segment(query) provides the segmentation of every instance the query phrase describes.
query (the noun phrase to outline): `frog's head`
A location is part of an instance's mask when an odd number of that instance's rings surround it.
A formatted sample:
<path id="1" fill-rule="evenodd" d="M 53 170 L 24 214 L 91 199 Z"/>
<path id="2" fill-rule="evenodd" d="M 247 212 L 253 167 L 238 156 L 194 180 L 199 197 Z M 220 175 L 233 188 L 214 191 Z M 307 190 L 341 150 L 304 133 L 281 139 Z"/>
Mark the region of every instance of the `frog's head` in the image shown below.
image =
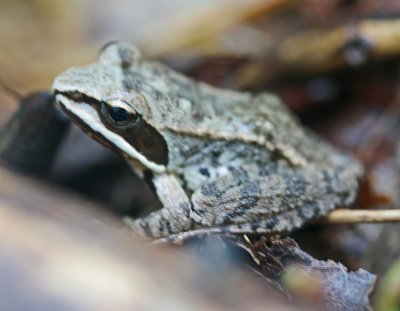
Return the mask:
<path id="1" fill-rule="evenodd" d="M 168 163 L 168 147 L 164 138 L 157 125 L 162 123 L 157 121 L 157 113 L 155 114 L 146 97 L 155 91 L 147 87 L 145 66 L 140 53 L 134 46 L 126 43 L 115 42 L 105 46 L 101 51 L 98 62 L 85 67 L 69 69 L 56 78 L 53 85 L 56 103 L 65 111 L 70 118 L 92 137 L 123 155 L 127 160 L 135 160 L 145 167 L 155 172 L 164 172 Z"/>

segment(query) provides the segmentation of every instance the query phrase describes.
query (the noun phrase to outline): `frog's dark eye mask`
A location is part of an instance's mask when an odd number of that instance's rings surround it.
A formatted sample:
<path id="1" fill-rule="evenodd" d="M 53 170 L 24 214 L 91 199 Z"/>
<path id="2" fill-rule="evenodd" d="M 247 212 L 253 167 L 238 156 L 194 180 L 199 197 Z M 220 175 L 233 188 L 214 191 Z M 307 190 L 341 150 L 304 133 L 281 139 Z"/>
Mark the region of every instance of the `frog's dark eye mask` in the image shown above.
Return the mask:
<path id="1" fill-rule="evenodd" d="M 149 169 L 156 172 L 161 172 L 165 171 L 165 167 L 168 163 L 168 147 L 162 135 L 153 127 L 145 121 L 139 113 L 124 100 L 116 98 L 111 98 L 101 102 L 76 92 L 63 92 L 55 91 L 55 97 L 56 101 L 67 114 L 85 131 L 96 140 L 120 153 L 129 159 L 133 159 L 139 162 Z"/>

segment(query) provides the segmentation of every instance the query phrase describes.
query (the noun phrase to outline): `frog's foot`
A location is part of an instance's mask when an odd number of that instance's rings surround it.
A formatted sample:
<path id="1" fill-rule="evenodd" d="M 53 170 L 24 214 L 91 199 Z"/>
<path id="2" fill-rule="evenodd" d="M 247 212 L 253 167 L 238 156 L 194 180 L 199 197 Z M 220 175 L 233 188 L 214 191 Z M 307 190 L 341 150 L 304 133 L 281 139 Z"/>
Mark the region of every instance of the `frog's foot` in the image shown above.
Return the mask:
<path id="1" fill-rule="evenodd" d="M 135 219 L 128 217 L 124 217 L 123 220 L 133 232 L 136 236 L 143 238 L 159 238 L 175 234 L 178 232 L 185 232 L 194 228 L 194 221 L 189 216 L 189 203 L 181 203 L 174 209 L 170 209 L 166 207 L 156 211 L 143 218 Z"/>
<path id="2" fill-rule="evenodd" d="M 157 175 L 153 180 L 157 195 L 163 206 L 160 210 L 154 211 L 147 216 L 139 219 L 134 219 L 127 217 L 124 218 L 125 223 L 131 228 L 134 233 L 140 237 L 159 238 L 169 236 L 176 233 L 189 231 L 194 229 L 194 221 L 190 216 L 190 210 L 193 209 L 191 202 L 182 188 L 178 179 L 173 175 Z"/>

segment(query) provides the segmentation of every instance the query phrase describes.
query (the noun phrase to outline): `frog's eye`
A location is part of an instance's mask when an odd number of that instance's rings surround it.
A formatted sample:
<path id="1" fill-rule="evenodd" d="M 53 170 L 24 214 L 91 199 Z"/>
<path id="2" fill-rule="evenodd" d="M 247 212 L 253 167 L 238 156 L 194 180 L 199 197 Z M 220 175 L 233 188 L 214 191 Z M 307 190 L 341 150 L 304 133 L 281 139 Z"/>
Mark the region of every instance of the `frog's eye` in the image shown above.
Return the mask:
<path id="1" fill-rule="evenodd" d="M 112 98 L 102 102 L 101 109 L 100 111 L 102 119 L 110 126 L 115 128 L 122 129 L 130 128 L 136 126 L 140 123 L 141 118 L 134 108 L 129 105 L 128 103 L 123 100 L 117 98 Z"/>

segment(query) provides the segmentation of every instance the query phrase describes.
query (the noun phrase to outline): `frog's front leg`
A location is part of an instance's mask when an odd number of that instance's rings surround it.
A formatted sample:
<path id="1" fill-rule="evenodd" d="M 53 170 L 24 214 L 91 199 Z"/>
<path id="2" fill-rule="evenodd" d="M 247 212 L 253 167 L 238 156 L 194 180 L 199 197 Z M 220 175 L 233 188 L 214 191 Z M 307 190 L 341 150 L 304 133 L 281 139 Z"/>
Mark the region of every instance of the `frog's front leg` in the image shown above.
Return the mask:
<path id="1" fill-rule="evenodd" d="M 163 206 L 160 210 L 153 212 L 147 216 L 139 219 L 134 220 L 128 217 L 127 216 L 124 220 L 136 234 L 144 237 L 148 236 L 152 238 L 164 237 L 169 235 L 192 230 L 194 222 L 190 217 L 190 201 L 175 175 L 164 175 L 159 175 L 154 177 L 153 181 L 156 191 L 156 193 Z"/>

